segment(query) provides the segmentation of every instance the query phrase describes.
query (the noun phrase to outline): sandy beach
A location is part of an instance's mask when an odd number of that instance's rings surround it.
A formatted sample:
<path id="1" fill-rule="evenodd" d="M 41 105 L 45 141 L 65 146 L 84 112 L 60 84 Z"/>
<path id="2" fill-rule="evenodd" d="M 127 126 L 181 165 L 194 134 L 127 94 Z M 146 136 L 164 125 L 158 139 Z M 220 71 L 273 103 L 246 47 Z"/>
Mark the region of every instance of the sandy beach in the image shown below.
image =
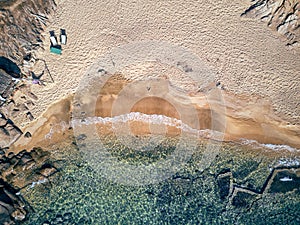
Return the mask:
<path id="1" fill-rule="evenodd" d="M 30 111 L 37 120 L 33 123 L 23 118 L 17 118 L 15 122 L 25 130 L 35 130 L 41 126 L 48 128 L 42 132 L 36 135 L 40 137 L 49 132 L 49 119 L 54 117 L 59 124 L 60 118 L 46 111 L 51 105 L 75 93 L 79 85 L 89 68 L 101 57 L 109 53 L 116 47 L 130 43 L 148 40 L 165 41 L 185 48 L 199 57 L 206 67 L 214 71 L 215 77 L 208 88 L 215 89 L 218 82 L 222 88 L 225 100 L 226 116 L 226 136 L 229 140 L 242 138 L 253 139 L 263 143 L 285 144 L 300 148 L 300 135 L 299 122 L 300 108 L 299 104 L 300 94 L 300 59 L 300 48 L 291 49 L 284 45 L 280 36 L 267 27 L 264 23 L 240 16 L 243 11 L 249 7 L 250 1 L 178 1 L 174 2 L 118 1 L 77 1 L 65 0 L 58 3 L 57 10 L 44 34 L 44 49 L 39 49 L 36 53 L 36 58 L 44 59 L 54 80 L 53 84 L 46 73 L 43 78 L 47 81 L 46 86 L 32 85 L 31 90 L 36 97 Z M 171 70 L 166 72 L 159 74 L 154 73 L 153 78 L 164 77 L 182 88 L 184 94 L 189 97 L 192 104 L 198 111 L 201 123 L 205 129 L 210 129 L 212 111 L 217 111 L 220 106 L 220 101 L 213 109 L 203 99 L 207 93 L 200 90 L 198 86 L 181 80 L 182 76 Z M 151 73 L 142 73 L 142 69 L 147 70 L 152 66 L 145 65 L 134 72 L 125 67 L 122 73 L 125 79 L 114 81 L 105 94 L 104 102 L 100 101 L 97 110 L 98 116 L 108 116 L 111 109 L 109 105 L 117 98 L 118 91 L 134 80 L 143 79 L 143 75 L 151 79 Z M 169 106 L 152 98 L 136 104 L 132 111 L 140 111 L 147 114 L 161 114 L 172 117 L 178 117 L 175 111 Z M 62 55 L 51 54 L 49 50 L 50 43 L 49 36 L 49 31 L 55 30 L 57 36 L 62 28 L 67 32 L 67 45 L 63 45 Z M 36 74 L 40 73 L 43 67 L 38 62 L 33 70 Z M 16 145 L 22 143 L 22 137 Z M 69 123 L 67 118 L 61 120 Z"/>

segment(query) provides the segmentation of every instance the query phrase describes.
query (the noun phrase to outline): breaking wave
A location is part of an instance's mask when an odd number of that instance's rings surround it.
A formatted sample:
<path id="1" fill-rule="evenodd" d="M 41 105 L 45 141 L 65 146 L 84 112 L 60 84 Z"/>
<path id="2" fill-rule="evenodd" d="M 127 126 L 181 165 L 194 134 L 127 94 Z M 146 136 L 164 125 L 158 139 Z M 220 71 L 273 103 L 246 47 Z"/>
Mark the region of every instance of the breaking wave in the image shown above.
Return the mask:
<path id="1" fill-rule="evenodd" d="M 169 117 L 164 115 L 151 114 L 151 115 L 138 112 L 132 112 L 116 116 L 112 117 L 89 117 L 82 119 L 73 119 L 71 122 L 71 127 L 76 128 L 77 126 L 81 126 L 85 125 L 86 126 L 96 124 L 111 124 L 113 128 L 119 125 L 119 123 L 126 123 L 135 121 L 136 122 L 142 122 L 151 124 L 156 125 L 162 125 L 174 127 L 179 129 L 190 134 L 193 134 L 199 137 L 215 139 L 219 140 L 221 136 L 223 138 L 223 133 L 207 129 L 201 130 L 193 128 L 186 124 L 182 121 L 178 119 Z"/>
<path id="2" fill-rule="evenodd" d="M 279 151 L 283 151 L 296 152 L 300 152 L 300 149 L 294 148 L 290 146 L 286 145 L 267 144 L 260 143 L 255 140 L 241 139 L 241 144 L 250 146 L 257 149 L 259 148 L 270 149 L 268 150 Z"/>
<path id="3" fill-rule="evenodd" d="M 223 133 L 207 129 L 201 130 L 193 128 L 186 124 L 182 121 L 178 119 L 169 117 L 164 115 L 151 114 L 151 115 L 138 112 L 132 112 L 128 113 L 112 117 L 87 117 L 83 119 L 74 119 L 68 124 L 64 122 L 59 123 L 55 125 L 51 128 L 49 133 L 44 137 L 49 140 L 55 132 L 60 132 L 64 131 L 70 127 L 74 128 L 84 126 L 99 124 L 111 124 L 113 128 L 118 126 L 122 123 L 126 123 L 135 121 L 138 122 L 143 122 L 155 125 L 162 125 L 174 127 L 190 134 L 192 134 L 200 138 L 204 138 L 222 141 Z M 241 139 L 236 143 L 240 144 L 250 146 L 257 149 L 266 149 L 275 151 L 279 151 L 300 152 L 300 149 L 294 148 L 290 146 L 286 145 L 266 144 L 260 143 L 255 140 Z"/>

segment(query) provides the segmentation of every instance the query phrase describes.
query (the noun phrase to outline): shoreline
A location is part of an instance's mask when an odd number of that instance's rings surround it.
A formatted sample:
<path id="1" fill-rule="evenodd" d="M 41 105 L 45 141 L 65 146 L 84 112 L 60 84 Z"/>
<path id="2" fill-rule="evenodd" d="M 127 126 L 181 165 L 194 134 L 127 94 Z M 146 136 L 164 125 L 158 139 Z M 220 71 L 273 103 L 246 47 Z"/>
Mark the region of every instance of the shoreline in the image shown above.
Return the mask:
<path id="1" fill-rule="evenodd" d="M 11 146 L 11 150 L 15 152 L 24 149 L 30 149 L 34 147 L 46 147 L 54 143 L 58 143 L 68 136 L 73 136 L 74 121 L 79 121 L 79 125 L 89 124 L 88 117 L 91 124 L 102 124 L 102 131 L 100 126 L 98 131 L 101 136 L 106 132 L 111 133 L 111 126 L 113 122 L 119 120 L 120 123 L 129 122 L 129 134 L 134 135 L 147 135 L 152 132 L 156 132 L 173 136 L 180 135 L 181 129 L 185 127 L 194 133 L 198 131 L 198 136 L 208 140 L 211 136 L 211 110 L 202 100 L 202 106 L 195 104 L 195 100 L 191 100 L 192 105 L 189 107 L 194 107 L 199 113 L 199 122 L 202 126 L 197 129 L 193 128 L 193 123 L 188 124 L 184 124 L 172 108 L 173 106 L 166 102 L 161 102 L 159 108 L 156 108 L 157 102 L 149 100 L 139 102 L 126 114 L 115 115 L 113 119 L 111 115 L 113 102 L 117 99 L 105 89 L 105 94 L 99 96 L 98 99 L 94 117 L 83 116 L 84 120 L 82 123 L 78 117 L 71 116 L 74 105 L 74 96 L 72 95 L 53 104 L 48 109 L 42 116 L 24 129 L 24 133 L 29 132 L 32 136 L 28 138 L 24 135 Z M 226 118 L 224 142 L 235 142 L 241 144 L 246 143 L 246 145 L 252 142 L 257 142 L 255 145 L 279 149 L 300 149 L 300 141 L 297 132 L 298 128 L 292 126 L 293 129 L 289 129 L 292 125 L 283 125 L 288 122 L 277 120 L 273 120 L 269 111 L 266 111 L 261 114 L 268 113 L 271 119 L 267 119 L 261 122 L 260 114 L 256 114 L 254 118 L 247 110 L 239 111 L 235 114 L 231 112 L 235 111 L 231 103 L 231 109 L 226 109 Z M 262 128 L 258 126 L 263 123 L 265 127 L 275 127 L 273 131 L 274 137 L 272 134 L 264 133 Z M 288 136 L 284 141 L 276 138 L 278 134 Z M 112 83 L 108 85 L 111 92 L 117 92 Z M 249 131 L 249 123 L 252 127 L 252 135 Z M 199 101 L 199 96 L 194 96 L 191 97 Z M 115 85 L 119 88 L 120 83 L 116 81 Z M 250 102 L 246 102 L 249 108 L 253 109 L 249 103 Z M 277 123 L 282 125 L 275 128 Z M 256 109 L 261 110 L 260 105 Z M 227 93 L 226 98 L 230 99 Z M 202 116 L 204 111 L 206 116 Z M 236 130 L 241 133 L 236 134 Z M 214 106 L 213 110 L 218 107 Z M 254 128 L 259 127 L 255 130 Z"/>

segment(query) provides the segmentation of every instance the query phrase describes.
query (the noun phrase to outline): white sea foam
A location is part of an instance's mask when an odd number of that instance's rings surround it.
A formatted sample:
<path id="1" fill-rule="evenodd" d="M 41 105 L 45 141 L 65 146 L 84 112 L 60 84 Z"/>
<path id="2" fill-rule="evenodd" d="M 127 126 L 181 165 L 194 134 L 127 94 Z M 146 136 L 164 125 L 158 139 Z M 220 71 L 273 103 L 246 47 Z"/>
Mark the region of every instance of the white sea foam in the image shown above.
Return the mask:
<path id="1" fill-rule="evenodd" d="M 245 145 L 249 145 L 254 148 L 263 148 L 276 151 L 282 151 L 286 150 L 292 152 L 296 152 L 300 151 L 300 149 L 294 148 L 288 145 L 284 145 L 268 144 L 264 144 L 260 143 L 255 140 L 244 139 L 240 139 L 241 143 L 241 144 Z"/>
<path id="2" fill-rule="evenodd" d="M 44 136 L 46 140 L 47 139 L 51 139 L 53 134 L 57 132 L 62 132 L 66 130 L 66 128 L 67 130 L 69 126 L 70 125 L 63 121 L 59 123 L 54 125 L 51 127 L 49 132 Z"/>
<path id="3" fill-rule="evenodd" d="M 70 126 L 76 129 L 76 127 L 87 126 L 97 124 L 111 124 L 113 128 L 117 128 L 121 123 L 126 123 L 134 121 L 147 123 L 155 125 L 162 125 L 175 127 L 182 130 L 183 132 L 187 132 L 194 135 L 198 137 L 207 138 L 218 140 L 222 140 L 223 134 L 219 132 L 207 129 L 202 130 L 193 128 L 186 124 L 181 120 L 163 115 L 152 114 L 150 115 L 138 112 L 131 112 L 129 113 L 116 116 L 112 117 L 87 117 L 83 119 L 73 119 L 69 124 L 62 122 L 51 127 L 50 132 L 44 137 L 47 139 L 51 139 L 52 135 L 56 132 L 61 132 L 69 128 Z M 264 144 L 260 143 L 255 140 L 245 139 L 240 139 L 239 143 L 243 145 L 247 145 L 257 149 L 267 149 L 275 151 L 282 151 L 286 150 L 291 152 L 295 152 L 300 151 L 300 149 L 294 148 L 290 146 L 286 145 Z"/>
<path id="4" fill-rule="evenodd" d="M 145 114 L 138 112 L 132 112 L 116 116 L 112 117 L 89 117 L 82 119 L 73 119 L 70 125 L 74 128 L 85 125 L 86 126 L 96 124 L 111 124 L 113 128 L 117 128 L 120 123 L 126 123 L 134 121 L 147 123 L 155 125 L 162 125 L 175 127 L 185 132 L 196 135 L 200 137 L 211 138 L 216 138 L 224 135 L 218 134 L 222 132 L 219 132 L 206 129 L 202 130 L 193 128 L 178 119 L 169 117 L 164 115 L 150 114 L 152 115 Z"/>
<path id="5" fill-rule="evenodd" d="M 287 145 L 283 145 L 267 144 L 260 144 L 264 147 L 274 150 L 278 151 L 279 150 L 287 150 L 291 152 L 298 151 L 300 151 L 300 149 L 297 149 Z"/>
<path id="6" fill-rule="evenodd" d="M 31 189 L 35 187 L 37 185 L 42 184 L 47 182 L 49 180 L 46 178 L 42 179 L 37 181 L 38 182 L 34 182 L 30 185 L 29 189 Z"/>
<path id="7" fill-rule="evenodd" d="M 276 163 L 275 167 L 286 166 L 284 167 L 289 166 L 300 166 L 300 160 L 298 159 L 284 158 L 280 158 L 282 159 L 279 159 Z"/>

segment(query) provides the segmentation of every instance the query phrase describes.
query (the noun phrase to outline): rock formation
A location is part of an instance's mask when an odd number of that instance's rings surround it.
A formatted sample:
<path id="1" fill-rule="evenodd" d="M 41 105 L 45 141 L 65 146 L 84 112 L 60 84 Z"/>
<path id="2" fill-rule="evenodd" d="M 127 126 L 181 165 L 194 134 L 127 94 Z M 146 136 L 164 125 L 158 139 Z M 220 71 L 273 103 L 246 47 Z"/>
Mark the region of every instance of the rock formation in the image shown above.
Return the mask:
<path id="1" fill-rule="evenodd" d="M 53 13 L 56 7 L 56 4 L 54 0 L 31 0 L 27 1 L 15 0 L 9 0 L 11 1 L 0 2 L 0 39 L 2 40 L 0 44 L 0 55 L 4 56 L 12 60 L 18 64 L 22 64 L 24 59 L 28 58 L 28 54 L 42 45 L 42 38 L 41 34 L 45 26 L 49 16 Z"/>
<path id="2" fill-rule="evenodd" d="M 256 0 L 253 5 L 250 6 L 241 16 L 253 18 L 257 18 L 267 23 L 270 28 L 277 31 L 281 36 L 283 36 L 286 41 L 286 45 L 291 46 L 299 46 L 300 36 L 300 2 L 297 0 Z"/>
<path id="3" fill-rule="evenodd" d="M 47 187 L 51 186 L 51 182 L 53 175 L 59 171 L 59 164 L 52 161 L 49 153 L 39 148 L 33 148 L 30 152 L 22 151 L 17 154 L 11 152 L 7 154 L 7 149 L 1 149 L 0 152 L 0 224 L 14 224 L 19 221 L 23 221 L 26 217 L 27 213 L 31 211 L 30 207 L 21 196 L 19 192 L 25 189 L 32 188 L 36 185 L 43 185 Z"/>
<path id="4" fill-rule="evenodd" d="M 0 104 L 1 108 L 0 117 L 0 148 L 8 147 L 9 145 L 19 137 L 22 132 L 14 122 L 14 118 L 20 117 L 24 114 L 28 115 L 29 121 L 33 119 L 26 105 L 21 105 L 11 98 L 16 89 L 18 90 L 26 85 L 24 84 L 17 88 L 17 82 L 24 74 L 23 69 L 26 64 L 30 64 L 30 60 L 32 59 L 32 52 L 39 47 L 42 47 L 42 33 L 51 14 L 55 12 L 56 4 L 54 0 L 49 0 L 45 1 L 41 0 L 31 0 L 27 1 L 15 0 L 10 0 L 8 1 L 0 1 L 0 78 Z"/>

